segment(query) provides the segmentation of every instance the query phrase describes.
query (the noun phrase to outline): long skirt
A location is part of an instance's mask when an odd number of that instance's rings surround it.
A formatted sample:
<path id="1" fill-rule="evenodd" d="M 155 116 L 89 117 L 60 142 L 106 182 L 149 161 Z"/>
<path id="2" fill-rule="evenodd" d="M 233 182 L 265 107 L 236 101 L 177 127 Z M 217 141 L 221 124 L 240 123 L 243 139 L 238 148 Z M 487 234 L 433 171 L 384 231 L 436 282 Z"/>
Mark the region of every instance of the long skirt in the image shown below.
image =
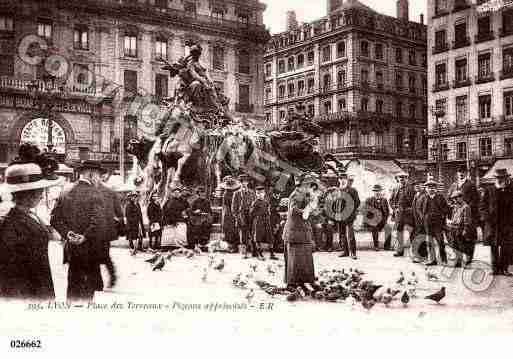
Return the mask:
<path id="1" fill-rule="evenodd" d="M 285 250 L 284 254 L 285 258 L 285 283 L 292 286 L 301 285 L 305 283 L 313 283 L 315 280 L 313 257 L 313 244 L 297 244 L 285 243 Z"/>

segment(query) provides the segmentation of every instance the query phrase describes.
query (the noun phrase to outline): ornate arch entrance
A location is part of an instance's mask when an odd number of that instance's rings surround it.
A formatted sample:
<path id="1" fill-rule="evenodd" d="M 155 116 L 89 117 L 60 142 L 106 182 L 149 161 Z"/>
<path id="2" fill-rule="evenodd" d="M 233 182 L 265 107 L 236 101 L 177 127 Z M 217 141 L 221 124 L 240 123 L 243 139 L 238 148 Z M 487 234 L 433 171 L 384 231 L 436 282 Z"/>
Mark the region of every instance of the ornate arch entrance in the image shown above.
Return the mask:
<path id="1" fill-rule="evenodd" d="M 20 143 L 30 143 L 35 145 L 43 152 L 51 152 L 64 155 L 66 152 L 66 136 L 64 130 L 56 121 L 50 120 L 47 118 L 35 118 L 26 124 L 21 131 L 20 139 Z"/>

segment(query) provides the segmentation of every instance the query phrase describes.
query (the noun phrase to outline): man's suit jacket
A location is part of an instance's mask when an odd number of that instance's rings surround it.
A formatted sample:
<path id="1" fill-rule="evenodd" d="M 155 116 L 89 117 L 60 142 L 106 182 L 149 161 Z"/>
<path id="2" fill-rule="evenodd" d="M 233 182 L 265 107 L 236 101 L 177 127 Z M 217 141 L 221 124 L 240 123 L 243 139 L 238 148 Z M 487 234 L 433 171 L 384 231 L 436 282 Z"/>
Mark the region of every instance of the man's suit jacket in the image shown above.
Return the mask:
<path id="1" fill-rule="evenodd" d="M 250 218 L 249 213 L 251 204 L 255 201 L 256 197 L 255 193 L 250 189 L 245 190 L 243 189 L 238 189 L 234 194 L 231 207 L 233 216 L 235 217 L 238 227 L 242 226 L 245 227 L 250 225 Z"/>
<path id="2" fill-rule="evenodd" d="M 128 201 L 127 206 L 126 204 L 125 210 L 127 225 L 127 234 L 129 233 L 133 236 L 139 236 L 140 232 L 145 233 L 141 207 L 138 202 L 134 203 L 133 201 Z"/>
<path id="3" fill-rule="evenodd" d="M 123 214 L 120 202 L 116 192 L 102 184 L 98 188 L 104 199 L 104 208 L 103 212 L 106 219 L 105 238 L 108 242 L 117 240 L 119 233 L 118 233 L 120 226 L 122 226 L 124 221 Z"/>
<path id="4" fill-rule="evenodd" d="M 437 193 L 432 199 L 427 194 L 421 198 L 419 203 L 420 209 L 420 213 L 422 217 L 425 230 L 428 234 L 432 234 L 439 231 L 443 230 L 447 217 L 451 214 L 451 209 L 448 204 L 446 200 L 442 195 Z"/>
<path id="5" fill-rule="evenodd" d="M 68 188 L 63 190 L 54 207 L 51 214 L 51 224 L 65 240 L 69 231 L 85 236 L 86 241 L 80 245 L 66 244 L 64 248 L 64 263 L 77 263 L 85 265 L 97 264 L 103 262 L 104 248 L 104 243 L 107 239 L 105 229 L 107 225 L 104 210 L 105 206 L 102 194 L 97 188 L 86 182 L 80 180 Z"/>
<path id="6" fill-rule="evenodd" d="M 484 223 L 484 238 L 486 244 L 502 244 L 507 243 L 511 245 L 513 241 L 513 188 L 509 186 L 502 190 L 497 189 L 494 185 L 484 190 L 485 192 L 481 199 L 479 206 L 480 213 Z M 499 199 L 500 195 L 502 208 L 499 208 Z M 499 212 L 503 214 L 503 216 L 499 216 Z"/>

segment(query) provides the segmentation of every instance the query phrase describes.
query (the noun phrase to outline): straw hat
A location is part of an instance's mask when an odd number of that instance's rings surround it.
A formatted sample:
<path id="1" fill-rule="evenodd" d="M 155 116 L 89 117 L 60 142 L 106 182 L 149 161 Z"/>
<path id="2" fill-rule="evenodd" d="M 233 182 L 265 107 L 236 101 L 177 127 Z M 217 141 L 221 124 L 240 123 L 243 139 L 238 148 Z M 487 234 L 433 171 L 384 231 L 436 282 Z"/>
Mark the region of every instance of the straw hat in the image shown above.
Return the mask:
<path id="1" fill-rule="evenodd" d="M 226 176 L 221 184 L 221 187 L 226 190 L 235 190 L 239 188 L 240 188 L 240 182 L 239 182 L 234 178 L 231 176 Z"/>
<path id="2" fill-rule="evenodd" d="M 47 188 L 61 184 L 63 179 L 64 178 L 50 179 L 44 177 L 41 167 L 34 163 L 14 163 L 7 167 L 5 175 L 6 190 L 11 193 L 31 190 Z"/>

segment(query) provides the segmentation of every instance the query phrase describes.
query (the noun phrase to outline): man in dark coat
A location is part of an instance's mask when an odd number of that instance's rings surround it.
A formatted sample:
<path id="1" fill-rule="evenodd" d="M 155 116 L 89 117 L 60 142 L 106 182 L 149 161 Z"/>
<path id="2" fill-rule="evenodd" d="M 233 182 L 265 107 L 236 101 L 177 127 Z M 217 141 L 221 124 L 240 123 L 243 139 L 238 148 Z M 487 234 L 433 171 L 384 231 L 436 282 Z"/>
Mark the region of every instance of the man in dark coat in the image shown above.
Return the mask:
<path id="1" fill-rule="evenodd" d="M 163 223 L 163 211 L 159 203 L 159 200 L 157 194 L 153 194 L 148 205 L 147 210 L 147 215 L 149 223 L 149 247 L 156 250 L 160 249 L 161 243 Z"/>
<path id="2" fill-rule="evenodd" d="M 78 244 L 66 243 L 64 249 L 64 263 L 69 263 L 67 296 L 68 300 L 92 300 L 95 292 L 103 290 L 103 283 L 101 275 L 100 266 L 105 260 L 106 222 L 104 198 L 98 188 L 103 170 L 100 164 L 94 161 L 84 161 L 79 168 L 81 178 L 76 183 L 62 192 L 51 213 L 51 224 L 59 233 L 63 239 L 71 241 Z"/>
<path id="3" fill-rule="evenodd" d="M 463 197 L 463 201 L 470 207 L 472 222 L 473 220 L 472 226 L 477 227 L 479 223 L 479 194 L 476 186 L 467 176 L 466 167 L 458 167 L 456 175 L 456 180 L 450 187 L 448 191 L 448 198 L 452 198 L 453 194 L 458 191 L 462 193 Z M 473 241 L 472 244 L 469 248 L 469 260 L 472 261 L 475 248 Z"/>
<path id="4" fill-rule="evenodd" d="M 110 250 L 111 242 L 117 240 L 119 236 L 123 234 L 124 222 L 120 200 L 116 192 L 109 188 L 104 184 L 100 182 L 98 188 L 103 196 L 104 207 L 103 212 L 106 220 L 104 248 L 104 262 L 110 277 L 110 281 L 107 287 L 112 287 L 116 284 L 117 278 L 115 267 L 110 255 Z"/>
<path id="5" fill-rule="evenodd" d="M 485 189 L 479 206 L 482 217 L 484 221 L 484 237 L 485 243 L 491 245 L 491 261 L 494 275 L 499 275 L 512 276 L 507 267 L 512 264 L 513 256 L 513 188 L 509 182 L 510 176 L 506 169 L 497 169 L 495 175 L 495 185 Z"/>
<path id="6" fill-rule="evenodd" d="M 256 186 L 256 199 L 251 205 L 249 214 L 253 246 L 256 248 L 258 258 L 263 260 L 264 258 L 262 251 L 262 243 L 271 243 L 272 234 L 271 221 L 270 205 L 266 198 L 266 191 L 264 186 Z"/>
<path id="7" fill-rule="evenodd" d="M 437 190 L 438 183 L 431 179 L 425 183 L 426 190 L 426 194 L 421 201 L 420 206 L 420 213 L 423 219 L 424 226 L 429 243 L 429 258 L 426 264 L 428 266 L 437 265 L 436 247 L 439 249 L 440 259 L 443 264 L 447 264 L 447 255 L 445 249 L 444 237 L 443 233 L 445 229 L 446 220 L 451 213 L 451 209 L 446 200 Z"/>
<path id="8" fill-rule="evenodd" d="M 251 247 L 253 257 L 257 257 L 258 255 L 257 251 L 251 243 L 251 227 L 249 213 L 250 206 L 256 198 L 254 191 L 249 188 L 250 178 L 248 175 L 242 175 L 238 177 L 241 184 L 241 188 L 235 192 L 233 196 L 231 209 L 235 219 L 237 230 L 240 236 L 241 251 L 245 258 L 247 255 L 247 250 Z"/>
<path id="9" fill-rule="evenodd" d="M 138 200 L 139 196 L 137 192 L 131 192 L 128 197 L 128 203 L 126 204 L 125 211 L 127 226 L 127 238 L 129 242 L 129 247 L 134 250 L 134 241 L 137 241 L 137 251 L 143 251 L 143 238 L 146 237 L 146 233 L 143 221 L 142 210 Z"/>
<path id="10" fill-rule="evenodd" d="M 422 182 L 417 180 L 414 185 L 415 191 L 414 201 L 413 199 L 412 205 L 414 221 L 413 241 L 411 241 L 412 249 L 412 253 L 413 257 L 412 262 L 417 263 L 427 260 L 428 254 L 427 250 L 426 233 L 423 220 L 422 213 L 422 207 L 421 209 L 423 198 L 427 195 Z"/>
<path id="11" fill-rule="evenodd" d="M 408 238 L 413 231 L 414 223 L 412 204 L 414 198 L 415 192 L 412 185 L 408 183 L 408 175 L 404 173 L 395 176 L 399 183 L 399 186 L 394 189 L 391 194 L 390 203 L 393 211 L 392 216 L 395 222 L 394 229 L 397 236 L 397 246 L 394 255 L 396 257 L 404 256 L 404 237 Z M 405 235 L 405 230 L 409 234 Z"/>
<path id="12" fill-rule="evenodd" d="M 172 191 L 171 196 L 168 200 L 164 205 L 163 210 L 164 224 L 167 225 L 175 226 L 179 223 L 187 223 L 188 219 L 187 211 L 190 207 L 188 201 L 182 197 L 182 187 L 175 187 Z"/>
<path id="13" fill-rule="evenodd" d="M 190 221 L 188 227 L 188 233 L 187 237 L 188 245 L 191 249 L 198 245 L 205 246 L 209 243 L 213 220 L 213 213 L 211 203 L 207 197 L 207 193 L 205 187 L 199 186 L 196 192 L 198 196 L 191 204 L 189 214 Z"/>
<path id="14" fill-rule="evenodd" d="M 377 252 L 379 249 L 379 234 L 384 228 L 388 220 L 390 213 L 388 201 L 384 198 L 382 193 L 383 189 L 381 185 L 377 184 L 372 187 L 374 194 L 365 201 L 364 212 L 364 224 L 370 229 L 372 236 L 374 247 Z"/>

